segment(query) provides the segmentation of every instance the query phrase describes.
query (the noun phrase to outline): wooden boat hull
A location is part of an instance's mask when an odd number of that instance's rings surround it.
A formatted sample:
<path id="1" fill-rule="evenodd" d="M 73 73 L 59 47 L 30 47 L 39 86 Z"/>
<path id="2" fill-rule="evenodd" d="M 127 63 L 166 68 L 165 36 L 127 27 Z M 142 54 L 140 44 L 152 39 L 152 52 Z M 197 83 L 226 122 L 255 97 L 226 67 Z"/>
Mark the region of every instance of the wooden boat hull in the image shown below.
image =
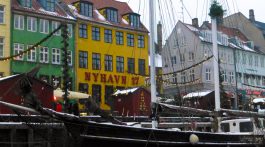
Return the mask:
<path id="1" fill-rule="evenodd" d="M 251 147 L 264 146 L 264 135 L 236 134 L 216 133 L 204 132 L 178 131 L 161 129 L 143 128 L 139 128 L 130 126 L 126 126 L 110 124 L 101 124 L 92 122 L 88 122 L 90 123 L 79 125 L 81 124 L 65 123 L 70 132 L 75 132 L 79 137 L 79 146 L 87 146 L 100 147 L 113 145 L 117 146 L 126 147 L 137 147 L 158 146 L 162 147 L 173 146 L 191 146 L 189 145 L 202 146 L 247 146 Z M 199 140 L 197 143 L 193 144 L 190 141 L 190 137 L 192 134 L 196 135 Z M 80 133 L 77 131 L 79 129 Z"/>

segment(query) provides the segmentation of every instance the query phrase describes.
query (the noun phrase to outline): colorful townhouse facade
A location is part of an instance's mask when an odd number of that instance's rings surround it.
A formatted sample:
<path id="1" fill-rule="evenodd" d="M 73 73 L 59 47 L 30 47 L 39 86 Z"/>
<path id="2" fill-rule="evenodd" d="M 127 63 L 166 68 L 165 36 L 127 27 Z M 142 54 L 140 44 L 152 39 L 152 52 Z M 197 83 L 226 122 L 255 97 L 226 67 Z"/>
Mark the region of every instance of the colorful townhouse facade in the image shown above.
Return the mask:
<path id="1" fill-rule="evenodd" d="M 68 47 L 69 53 L 68 62 L 69 60 L 70 89 L 74 89 L 75 75 L 74 64 L 75 66 L 75 61 L 74 57 L 75 53 L 75 39 L 75 35 L 73 31 L 75 24 L 74 18 L 67 14 L 57 1 L 53 0 L 12 0 L 11 32 L 11 46 L 10 51 L 13 56 L 26 50 L 30 48 L 34 45 L 39 42 L 44 38 L 48 36 L 51 32 L 58 28 L 62 23 L 67 23 L 68 31 L 68 41 L 69 45 Z M 10 69 L 11 74 L 16 74 L 20 73 L 27 72 L 38 66 L 42 67 L 39 70 L 37 77 L 51 84 L 56 88 L 61 87 L 62 80 L 63 62 L 62 63 L 63 55 L 63 46 L 62 41 L 61 30 L 59 30 L 48 39 L 35 48 L 26 52 L 22 55 L 15 58 L 11 61 Z"/>
<path id="2" fill-rule="evenodd" d="M 10 12 L 11 5 L 11 1 L 9 0 L 1 0 L 0 3 L 0 58 L 9 57 L 10 55 L 10 26 L 11 10 Z M 6 76 L 10 75 L 10 60 L 0 60 L 0 77 Z"/>
<path id="3" fill-rule="evenodd" d="M 145 77 L 149 75 L 148 68 L 148 31 L 142 24 L 140 21 L 140 15 L 133 12 L 127 3 L 110 0 L 85 0 L 81 1 L 77 0 L 65 0 L 70 10 L 76 18 L 75 36 L 76 50 L 75 58 L 76 66 L 75 70 L 76 72 L 76 85 L 77 90 L 83 92 L 91 94 L 94 100 L 99 104 L 102 109 L 110 110 L 112 103 L 111 94 L 117 89 L 122 89 L 131 87 L 144 86 Z"/>

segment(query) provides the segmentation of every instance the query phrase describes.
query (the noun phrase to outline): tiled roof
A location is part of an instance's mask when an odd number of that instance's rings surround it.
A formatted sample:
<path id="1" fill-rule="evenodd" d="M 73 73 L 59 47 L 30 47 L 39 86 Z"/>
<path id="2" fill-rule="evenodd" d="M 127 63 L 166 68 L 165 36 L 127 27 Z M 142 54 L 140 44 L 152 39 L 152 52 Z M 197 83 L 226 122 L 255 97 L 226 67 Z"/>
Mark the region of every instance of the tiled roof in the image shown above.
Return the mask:
<path id="1" fill-rule="evenodd" d="M 254 23 L 257 27 L 263 31 L 265 31 L 265 23 L 257 21 L 254 22 Z"/>
<path id="2" fill-rule="evenodd" d="M 74 15 L 77 17 L 85 20 L 97 22 L 114 26 L 121 27 L 129 29 L 138 30 L 146 32 L 149 32 L 143 24 L 141 24 L 140 28 L 135 28 L 130 26 L 128 22 L 121 17 L 124 15 L 130 13 L 134 13 L 127 3 L 114 0 L 84 0 L 82 1 L 87 1 L 93 4 L 93 10 L 94 8 L 93 14 L 93 18 L 83 16 L 79 14 L 78 13 L 76 9 Z M 118 10 L 118 23 L 108 21 L 104 19 L 102 19 L 103 16 L 97 11 L 104 8 L 108 8 L 106 7 L 114 8 Z M 63 0 L 66 4 L 71 5 L 75 3 L 81 1 L 79 0 Z M 73 7 L 72 8 L 73 10 Z"/>
<path id="3" fill-rule="evenodd" d="M 240 30 L 235 28 L 231 28 L 219 25 L 217 28 L 217 30 L 229 36 L 230 37 L 234 37 L 236 36 L 241 39 L 241 40 L 246 42 L 247 40 L 248 42 L 248 39 Z M 211 27 L 211 23 L 208 23 L 207 26 L 210 30 L 212 26 Z"/>
<path id="4" fill-rule="evenodd" d="M 30 13 L 43 15 L 46 16 L 58 17 L 70 19 L 74 19 L 74 18 L 67 14 L 62 8 L 58 6 L 60 4 L 56 3 L 55 6 L 55 10 L 54 12 L 46 11 L 37 0 L 32 0 L 32 7 L 30 8 L 24 7 L 19 4 L 18 0 L 12 0 L 12 4 L 11 5 L 13 6 L 11 6 L 13 10 L 23 11 L 26 12 Z"/>

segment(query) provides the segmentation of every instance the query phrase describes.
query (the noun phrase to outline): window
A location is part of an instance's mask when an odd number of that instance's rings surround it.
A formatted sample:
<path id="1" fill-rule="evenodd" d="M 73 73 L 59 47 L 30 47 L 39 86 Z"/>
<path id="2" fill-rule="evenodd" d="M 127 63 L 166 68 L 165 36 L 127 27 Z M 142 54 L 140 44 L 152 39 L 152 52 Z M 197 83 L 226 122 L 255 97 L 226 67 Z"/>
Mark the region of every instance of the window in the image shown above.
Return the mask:
<path id="1" fill-rule="evenodd" d="M 102 86 L 93 84 L 92 87 L 92 97 L 94 101 L 98 104 L 100 103 L 101 99 L 101 87 Z"/>
<path id="2" fill-rule="evenodd" d="M 139 28 L 140 26 L 140 16 L 136 14 L 131 14 L 130 17 L 130 25 L 133 27 Z"/>
<path id="3" fill-rule="evenodd" d="M 92 69 L 95 70 L 100 70 L 101 66 L 100 61 L 100 54 L 98 53 L 93 53 L 92 56 Z"/>
<path id="4" fill-rule="evenodd" d="M 88 84 L 86 83 L 79 83 L 79 84 L 78 88 L 79 87 L 78 91 L 84 93 L 88 93 Z"/>
<path id="5" fill-rule="evenodd" d="M 242 83 L 242 74 L 241 73 L 237 73 L 237 81 L 238 83 Z"/>
<path id="6" fill-rule="evenodd" d="M 32 6 L 32 0 L 20 0 L 20 4 L 21 6 L 31 8 Z"/>
<path id="7" fill-rule="evenodd" d="M 190 81 L 195 81 L 195 78 L 194 69 L 191 69 L 190 72 Z"/>
<path id="8" fill-rule="evenodd" d="M 106 9 L 105 14 L 106 12 L 106 17 L 108 21 L 117 22 L 118 22 L 118 14 L 117 10 L 112 8 L 113 9 L 108 8 L 110 9 Z"/>
<path id="9" fill-rule="evenodd" d="M 14 43 L 14 55 L 17 55 L 22 52 L 24 51 L 24 44 Z M 16 59 L 17 60 L 23 60 L 23 55 L 19 56 L 17 56 Z"/>
<path id="10" fill-rule="evenodd" d="M 186 74 L 187 73 L 183 72 L 181 74 L 181 83 L 185 83 L 186 81 Z"/>
<path id="11" fill-rule="evenodd" d="M 138 62 L 138 69 L 139 67 L 138 71 L 140 75 L 145 75 L 145 60 L 143 59 L 139 59 Z"/>
<path id="12" fill-rule="evenodd" d="M 40 63 L 48 63 L 49 61 L 49 56 L 48 52 L 49 52 L 47 47 L 41 47 L 40 50 L 40 56 L 39 60 L 40 58 Z"/>
<path id="13" fill-rule="evenodd" d="M 138 38 L 138 48 L 144 48 L 145 46 L 145 45 L 144 42 L 145 44 L 144 40 L 144 36 L 143 35 L 139 35 Z"/>
<path id="14" fill-rule="evenodd" d="M 19 30 L 23 30 L 24 28 L 24 16 L 20 15 L 14 15 L 14 28 Z"/>
<path id="15" fill-rule="evenodd" d="M 106 43 L 111 43 L 112 41 L 112 31 L 108 29 L 105 29 L 104 32 L 104 39 Z"/>
<path id="16" fill-rule="evenodd" d="M 172 65 L 177 64 L 176 57 L 177 56 L 173 56 L 172 58 L 171 56 L 171 63 Z"/>
<path id="17" fill-rule="evenodd" d="M 37 19 L 33 17 L 27 17 L 27 30 L 29 31 L 36 32 L 37 30 Z"/>
<path id="18" fill-rule="evenodd" d="M 189 61 L 194 61 L 194 52 L 189 52 Z"/>
<path id="19" fill-rule="evenodd" d="M 246 65 L 246 54 L 244 52 L 242 55 L 242 61 L 243 65 Z"/>
<path id="20" fill-rule="evenodd" d="M 2 5 L 0 5 L 0 24 L 4 23 L 4 6 Z"/>
<path id="21" fill-rule="evenodd" d="M 134 59 L 132 58 L 128 58 L 128 73 L 135 73 L 135 68 Z"/>
<path id="22" fill-rule="evenodd" d="M 123 45 L 124 44 L 123 37 L 123 32 L 121 32 L 117 31 L 116 34 L 116 44 L 119 45 Z"/>
<path id="23" fill-rule="evenodd" d="M 235 80 L 234 76 L 234 72 L 229 72 L 229 81 L 230 83 L 234 83 L 235 82 L 234 78 Z"/>
<path id="24" fill-rule="evenodd" d="M 262 77 L 258 76 L 256 78 L 256 85 L 260 86 L 261 82 L 260 84 L 261 78 Z"/>
<path id="25" fill-rule="evenodd" d="M 92 39 L 98 41 L 100 40 L 100 28 L 98 27 L 92 27 Z"/>
<path id="26" fill-rule="evenodd" d="M 264 67 L 264 57 L 260 57 L 260 63 L 261 67 Z"/>
<path id="27" fill-rule="evenodd" d="M 71 38 L 73 33 L 73 29 L 72 24 L 67 24 L 67 30 L 68 28 L 67 32 L 68 31 L 69 38 Z"/>
<path id="28" fill-rule="evenodd" d="M 240 122 L 239 127 L 240 125 L 240 132 L 253 132 L 253 126 L 252 121 L 250 122 Z"/>
<path id="29" fill-rule="evenodd" d="M 105 55 L 105 71 L 112 71 L 113 67 L 113 59 L 111 55 Z"/>
<path id="30" fill-rule="evenodd" d="M 46 9 L 47 11 L 51 11 L 54 12 L 55 10 L 55 0 L 47 0 L 46 3 Z"/>
<path id="31" fill-rule="evenodd" d="M 256 55 L 254 59 L 255 61 L 255 66 L 258 66 L 259 57 L 257 56 Z"/>
<path id="32" fill-rule="evenodd" d="M 114 91 L 114 90 L 113 86 L 110 86 L 106 85 L 105 88 L 105 103 L 109 105 L 111 105 L 111 98 L 113 97 L 111 97 Z"/>
<path id="33" fill-rule="evenodd" d="M 40 32 L 43 33 L 48 34 L 49 32 L 49 21 L 48 20 L 40 19 Z"/>
<path id="34" fill-rule="evenodd" d="M 85 2 L 87 3 L 84 2 L 81 2 L 80 5 L 80 14 L 88 17 L 92 17 L 93 15 L 93 5 L 89 3 Z"/>
<path id="35" fill-rule="evenodd" d="M 60 25 L 60 23 L 55 21 L 52 21 L 52 31 L 56 30 Z M 53 34 L 59 36 L 61 34 L 60 30 L 57 31 Z"/>
<path id="36" fill-rule="evenodd" d="M 117 56 L 116 59 L 116 68 L 117 72 L 124 72 L 124 57 Z"/>
<path id="37" fill-rule="evenodd" d="M 68 51 L 68 65 L 71 66 L 72 64 L 72 51 Z"/>
<path id="38" fill-rule="evenodd" d="M 134 45 L 134 35 L 132 34 L 127 34 L 127 45 L 133 47 Z"/>
<path id="39" fill-rule="evenodd" d="M 60 58 L 61 52 L 60 54 L 60 49 L 53 48 L 52 51 L 52 63 L 55 64 L 60 64 L 61 59 Z"/>
<path id="40" fill-rule="evenodd" d="M 211 69 L 210 68 L 206 68 L 206 72 L 205 73 L 206 77 L 206 81 L 211 81 Z"/>
<path id="41" fill-rule="evenodd" d="M 36 48 L 33 49 L 27 53 L 27 61 L 35 62 L 36 60 Z M 28 49 L 32 47 L 32 45 L 28 45 L 27 48 Z"/>
<path id="42" fill-rule="evenodd" d="M 0 57 L 3 57 L 4 55 L 4 38 L 2 37 L 0 37 Z"/>
<path id="43" fill-rule="evenodd" d="M 262 86 L 265 86 L 265 77 L 262 77 Z"/>
<path id="44" fill-rule="evenodd" d="M 251 55 L 250 54 L 248 60 L 249 58 L 249 65 L 252 66 L 253 64 L 253 56 Z"/>
<path id="45" fill-rule="evenodd" d="M 223 82 L 228 82 L 227 73 L 227 71 L 223 71 L 222 74 L 222 78 Z"/>
<path id="46" fill-rule="evenodd" d="M 182 53 L 180 55 L 180 62 L 183 63 L 185 62 L 185 55 L 186 54 Z"/>
<path id="47" fill-rule="evenodd" d="M 82 38 L 87 38 L 87 25 L 83 24 L 80 24 L 79 27 L 79 37 Z"/>
<path id="48" fill-rule="evenodd" d="M 79 51 L 79 68 L 88 68 L 88 53 L 85 51 Z"/>

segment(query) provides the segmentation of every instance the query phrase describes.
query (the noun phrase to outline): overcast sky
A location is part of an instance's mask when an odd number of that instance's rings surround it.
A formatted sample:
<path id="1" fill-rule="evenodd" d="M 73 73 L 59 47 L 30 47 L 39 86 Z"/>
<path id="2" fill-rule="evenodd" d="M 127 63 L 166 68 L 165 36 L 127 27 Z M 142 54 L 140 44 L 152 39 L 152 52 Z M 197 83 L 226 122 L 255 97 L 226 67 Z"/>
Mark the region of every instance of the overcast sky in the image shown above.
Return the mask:
<path id="1" fill-rule="evenodd" d="M 174 26 L 178 20 L 185 21 L 183 22 L 191 24 L 191 19 L 197 17 L 199 21 L 199 25 L 201 25 L 203 21 L 207 20 L 210 21 L 210 17 L 208 16 L 209 10 L 210 5 L 212 0 L 183 0 L 183 6 L 180 0 L 156 0 L 157 11 L 157 15 L 156 17 L 157 21 L 161 20 L 165 30 L 163 31 L 167 34 L 172 31 L 169 29 Z M 265 22 L 265 17 L 264 13 L 265 7 L 265 0 L 217 0 L 223 7 L 226 11 L 226 15 L 230 15 L 234 13 L 240 12 L 244 14 L 248 19 L 249 15 L 249 9 L 254 9 L 255 17 L 257 21 Z M 149 11 L 148 7 L 149 3 L 149 0 L 117 0 L 120 1 L 127 2 L 134 12 L 139 13 L 143 22 L 148 29 L 149 27 L 149 21 L 148 17 Z"/>

